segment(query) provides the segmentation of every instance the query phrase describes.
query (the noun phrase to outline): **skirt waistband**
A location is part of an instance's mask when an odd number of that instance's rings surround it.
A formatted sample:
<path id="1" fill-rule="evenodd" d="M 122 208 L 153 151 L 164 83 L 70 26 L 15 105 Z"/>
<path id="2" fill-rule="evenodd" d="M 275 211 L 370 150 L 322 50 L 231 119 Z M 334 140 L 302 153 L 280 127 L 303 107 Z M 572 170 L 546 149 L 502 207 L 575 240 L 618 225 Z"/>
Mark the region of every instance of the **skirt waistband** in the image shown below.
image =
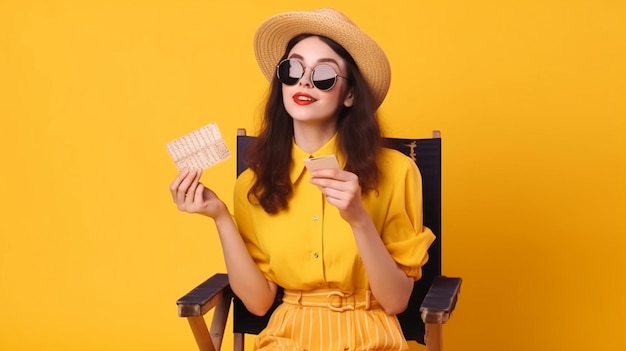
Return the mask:
<path id="1" fill-rule="evenodd" d="M 317 290 L 306 291 L 288 290 L 284 290 L 283 302 L 290 304 L 308 307 L 324 307 L 334 311 L 340 312 L 359 309 L 368 310 L 374 306 L 378 306 L 378 302 L 373 297 L 370 290 L 351 292 L 345 292 L 334 289 L 321 289 Z"/>

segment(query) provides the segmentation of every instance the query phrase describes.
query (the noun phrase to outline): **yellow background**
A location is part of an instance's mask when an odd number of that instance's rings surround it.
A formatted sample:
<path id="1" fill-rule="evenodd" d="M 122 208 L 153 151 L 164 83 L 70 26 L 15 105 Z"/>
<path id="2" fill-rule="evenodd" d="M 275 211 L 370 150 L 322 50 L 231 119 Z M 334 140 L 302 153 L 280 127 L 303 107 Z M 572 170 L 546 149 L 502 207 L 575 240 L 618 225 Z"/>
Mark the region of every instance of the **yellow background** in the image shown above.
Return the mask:
<path id="1" fill-rule="evenodd" d="M 193 350 L 195 345 L 185 320 L 177 318 L 175 300 L 212 273 L 223 270 L 222 255 L 213 225 L 207 218 L 179 213 L 171 202 L 167 187 L 177 172 L 163 145 L 175 138 L 211 122 L 217 122 L 233 152 L 237 126 L 254 131 L 267 84 L 255 64 L 251 43 L 254 30 L 263 19 L 277 12 L 335 5 L 379 41 L 393 64 L 393 83 L 380 115 L 388 135 L 428 137 L 432 129 L 443 130 L 444 274 L 464 277 L 460 304 L 445 330 L 446 350 L 626 350 L 626 276 L 626 209 L 626 2 L 621 0 L 435 1 L 317 1 L 304 4 L 292 1 L 254 1 L 0 0 L 0 136 L 2 200 L 0 214 L 0 350 Z M 202 176 L 230 205 L 235 165 L 232 158 Z M 229 335 L 224 346 L 230 350 L 233 341 Z"/>

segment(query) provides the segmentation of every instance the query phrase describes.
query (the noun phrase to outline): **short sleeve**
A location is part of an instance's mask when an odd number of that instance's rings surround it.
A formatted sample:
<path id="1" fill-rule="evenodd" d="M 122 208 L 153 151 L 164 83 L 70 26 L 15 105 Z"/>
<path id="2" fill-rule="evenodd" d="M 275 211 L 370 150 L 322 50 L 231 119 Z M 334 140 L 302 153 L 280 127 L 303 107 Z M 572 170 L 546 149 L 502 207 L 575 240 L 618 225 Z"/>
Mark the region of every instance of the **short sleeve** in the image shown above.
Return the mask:
<path id="1" fill-rule="evenodd" d="M 235 185 L 234 198 L 234 216 L 239 232 L 243 239 L 247 249 L 259 269 L 266 277 L 269 270 L 269 262 L 260 245 L 254 227 L 252 212 L 252 205 L 248 200 L 248 191 L 251 187 L 253 179 L 253 173 L 249 170 L 245 170 L 238 178 Z"/>
<path id="2" fill-rule="evenodd" d="M 385 181 L 391 181 L 391 184 L 386 184 L 391 190 L 387 215 L 381 234 L 382 239 L 388 251 L 401 269 L 409 276 L 417 280 L 421 278 L 422 272 L 421 268 L 428 260 L 428 249 L 435 239 L 434 235 L 431 230 L 423 225 L 422 190 L 422 184 L 421 175 L 416 165 L 410 158 L 398 153 L 395 157 L 391 157 L 390 163 L 387 168 L 388 172 Z"/>

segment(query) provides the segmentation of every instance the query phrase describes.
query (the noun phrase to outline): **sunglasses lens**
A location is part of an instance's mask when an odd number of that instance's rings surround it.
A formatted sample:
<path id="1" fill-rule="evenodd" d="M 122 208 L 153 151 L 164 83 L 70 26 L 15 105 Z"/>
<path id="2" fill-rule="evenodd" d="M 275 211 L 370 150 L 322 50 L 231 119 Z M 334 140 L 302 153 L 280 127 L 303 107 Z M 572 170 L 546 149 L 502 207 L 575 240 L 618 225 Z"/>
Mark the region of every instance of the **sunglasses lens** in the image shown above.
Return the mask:
<path id="1" fill-rule="evenodd" d="M 278 64 L 277 71 L 277 75 L 279 79 L 283 84 L 290 85 L 295 85 L 300 79 L 303 75 L 304 69 L 300 62 L 294 59 L 285 59 Z"/>
<path id="2" fill-rule="evenodd" d="M 337 78 L 337 74 L 331 66 L 327 65 L 319 65 L 315 67 L 312 76 L 313 83 L 317 89 L 324 91 L 331 89 L 335 84 Z"/>

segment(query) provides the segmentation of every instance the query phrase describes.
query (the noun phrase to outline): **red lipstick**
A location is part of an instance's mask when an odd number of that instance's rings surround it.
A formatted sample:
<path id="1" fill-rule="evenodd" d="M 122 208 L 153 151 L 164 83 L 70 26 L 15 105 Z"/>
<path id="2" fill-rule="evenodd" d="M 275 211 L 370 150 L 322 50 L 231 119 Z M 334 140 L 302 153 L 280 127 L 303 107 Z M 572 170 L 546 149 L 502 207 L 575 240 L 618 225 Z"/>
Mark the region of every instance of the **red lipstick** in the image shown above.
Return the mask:
<path id="1" fill-rule="evenodd" d="M 293 95 L 292 98 L 296 104 L 301 105 L 307 105 L 312 103 L 316 101 L 311 95 L 305 93 L 299 92 Z"/>

